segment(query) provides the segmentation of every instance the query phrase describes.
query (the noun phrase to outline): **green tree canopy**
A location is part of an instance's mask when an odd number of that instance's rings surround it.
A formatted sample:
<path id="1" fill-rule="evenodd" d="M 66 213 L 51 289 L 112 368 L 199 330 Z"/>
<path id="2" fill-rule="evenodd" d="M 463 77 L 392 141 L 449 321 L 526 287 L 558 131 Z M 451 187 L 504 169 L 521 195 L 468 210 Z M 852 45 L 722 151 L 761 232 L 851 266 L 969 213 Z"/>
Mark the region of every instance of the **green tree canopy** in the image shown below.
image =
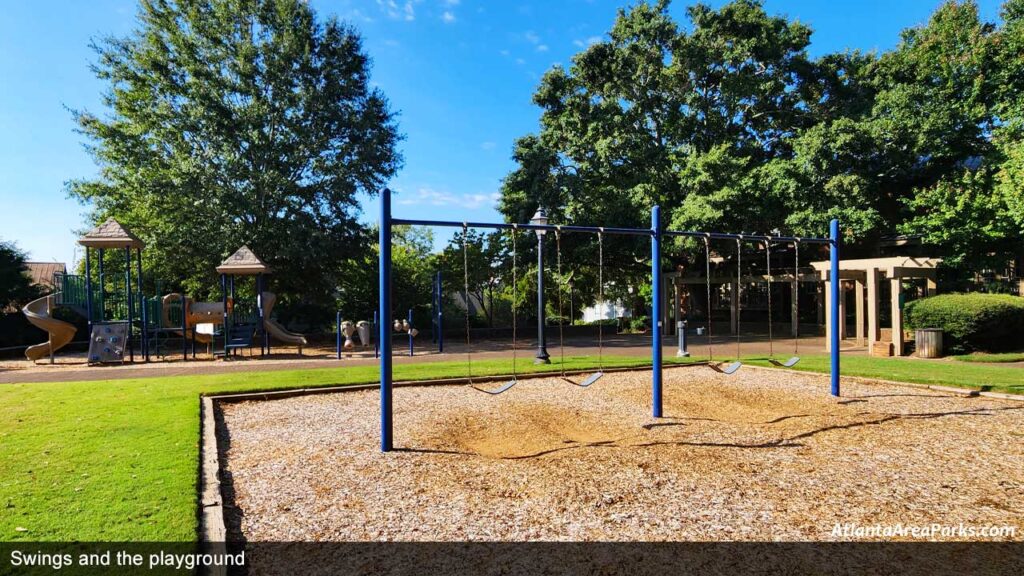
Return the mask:
<path id="1" fill-rule="evenodd" d="M 533 98 L 542 111 L 539 131 L 516 141 L 513 157 L 518 166 L 504 180 L 501 209 L 509 220 L 525 221 L 540 204 L 557 223 L 648 227 L 651 206 L 661 204 L 664 222 L 673 228 L 823 236 L 832 217 L 841 219 L 848 244 L 869 249 L 879 237 L 895 233 L 920 234 L 932 252 L 967 272 L 1002 262 L 1024 251 L 1021 151 L 1024 140 L 1024 0 L 1007 0 L 998 25 L 982 20 L 975 2 L 951 0 L 939 6 L 926 24 L 904 31 L 896 48 L 879 55 L 852 51 L 809 57 L 810 29 L 801 22 L 767 14 L 760 0 L 734 0 L 716 9 L 699 3 L 687 9 L 688 25 L 677 24 L 669 14 L 667 0 L 622 9 L 605 39 L 574 56 L 569 67 L 554 66 L 542 79 Z M 644 243 L 616 242 L 605 255 L 623 283 L 641 288 L 647 277 Z M 695 247 L 681 242 L 666 261 L 692 258 Z"/>
<path id="2" fill-rule="evenodd" d="M 27 256 L 12 242 L 0 241 L 0 310 L 9 307 L 21 307 L 40 295 L 40 291 L 37 286 L 33 285 L 32 279 L 29 275 L 26 263 Z"/>
<path id="3" fill-rule="evenodd" d="M 395 145 L 400 137 L 383 93 L 369 86 L 370 63 L 355 29 L 332 18 L 324 21 L 302 0 L 141 0 L 136 31 L 126 38 L 107 38 L 93 45 L 100 58 L 94 67 L 96 75 L 109 84 L 104 115 L 80 110 L 74 116 L 101 170 L 97 178 L 69 182 L 69 194 L 95 206 L 94 220 L 114 216 L 134 230 L 147 243 L 146 260 L 151 276 L 201 295 L 215 287 L 215 265 L 245 242 L 275 269 L 274 287 L 286 303 L 300 296 L 314 302 L 329 302 L 341 274 L 365 261 L 370 239 L 356 219 L 359 193 L 373 195 L 401 164 Z"/>

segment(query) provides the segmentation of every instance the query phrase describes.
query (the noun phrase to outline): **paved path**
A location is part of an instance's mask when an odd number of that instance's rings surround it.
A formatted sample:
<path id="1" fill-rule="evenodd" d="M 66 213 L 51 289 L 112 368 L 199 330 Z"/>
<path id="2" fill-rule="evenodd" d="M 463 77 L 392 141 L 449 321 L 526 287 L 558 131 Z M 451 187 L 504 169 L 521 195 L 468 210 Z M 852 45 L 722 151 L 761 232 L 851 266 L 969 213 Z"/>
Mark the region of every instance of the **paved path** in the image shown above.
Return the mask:
<path id="1" fill-rule="evenodd" d="M 179 353 L 148 363 L 138 363 L 112 366 L 86 366 L 84 353 L 63 354 L 56 365 L 30 363 L 26 361 L 5 361 L 0 369 L 0 383 L 61 382 L 215 374 L 239 372 L 331 368 L 376 364 L 372 349 L 347 355 L 341 361 L 336 358 L 333 345 L 307 348 L 300 357 L 295 348 L 274 348 L 274 353 L 266 358 L 244 356 L 229 361 L 217 360 L 207 355 L 194 361 L 182 361 Z M 466 344 L 446 341 L 445 353 L 437 353 L 427 338 L 417 341 L 417 354 L 410 357 L 397 338 L 393 356 L 395 364 L 413 362 L 462 361 L 466 359 Z M 607 337 L 604 344 L 604 355 L 650 357 L 650 337 L 642 335 L 616 335 Z M 476 342 L 472 346 L 473 359 L 511 358 L 513 354 L 510 340 Z M 583 338 L 565 341 L 565 356 L 597 356 L 599 352 L 595 338 Z M 741 342 L 741 355 L 769 355 L 769 344 L 766 338 L 754 336 Z M 735 338 L 715 337 L 712 344 L 716 358 L 729 358 L 736 354 Z M 800 346 L 801 352 L 819 354 L 824 352 L 824 338 L 801 338 Z M 773 346 L 776 358 L 788 358 L 793 352 L 793 340 L 788 338 L 775 340 Z M 690 339 L 689 348 L 694 357 L 702 357 L 708 355 L 707 338 L 696 337 Z M 516 353 L 520 359 L 534 357 L 536 350 L 536 340 L 519 340 Z M 665 337 L 662 350 L 665 357 L 674 357 L 678 346 L 674 337 Z M 556 333 L 548 342 L 548 352 L 555 361 L 561 353 Z M 864 348 L 852 347 L 852 341 L 844 345 L 844 353 L 864 354 Z"/>

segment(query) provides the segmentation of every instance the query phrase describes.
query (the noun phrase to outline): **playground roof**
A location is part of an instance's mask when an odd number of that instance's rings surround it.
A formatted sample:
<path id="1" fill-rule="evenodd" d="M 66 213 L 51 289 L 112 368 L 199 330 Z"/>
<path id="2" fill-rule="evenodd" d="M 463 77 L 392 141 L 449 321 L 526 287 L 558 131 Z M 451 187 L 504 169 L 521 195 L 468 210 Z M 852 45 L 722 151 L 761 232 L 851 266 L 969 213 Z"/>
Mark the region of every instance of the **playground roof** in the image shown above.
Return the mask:
<path id="1" fill-rule="evenodd" d="M 108 218 L 105 222 L 91 230 L 81 237 L 78 241 L 81 246 L 96 248 L 144 248 L 143 242 L 129 230 L 113 218 Z"/>
<path id="2" fill-rule="evenodd" d="M 58 262 L 26 262 L 26 266 L 34 284 L 43 286 L 47 288 L 54 288 L 54 275 L 60 273 L 66 273 L 66 264 Z"/>
<path id="3" fill-rule="evenodd" d="M 257 256 L 256 256 L 248 246 L 243 245 L 216 268 L 217 272 L 222 274 L 243 275 L 254 275 L 268 273 L 272 270 Z"/>
<path id="4" fill-rule="evenodd" d="M 891 279 L 898 278 L 915 279 L 935 279 L 937 275 L 937 267 L 942 263 L 942 258 L 924 257 L 893 256 L 888 257 L 861 259 L 839 260 L 840 279 L 864 279 L 868 270 L 875 270 L 884 274 Z M 819 261 L 810 263 L 822 276 L 823 281 L 828 279 L 830 265 L 829 261 Z"/>

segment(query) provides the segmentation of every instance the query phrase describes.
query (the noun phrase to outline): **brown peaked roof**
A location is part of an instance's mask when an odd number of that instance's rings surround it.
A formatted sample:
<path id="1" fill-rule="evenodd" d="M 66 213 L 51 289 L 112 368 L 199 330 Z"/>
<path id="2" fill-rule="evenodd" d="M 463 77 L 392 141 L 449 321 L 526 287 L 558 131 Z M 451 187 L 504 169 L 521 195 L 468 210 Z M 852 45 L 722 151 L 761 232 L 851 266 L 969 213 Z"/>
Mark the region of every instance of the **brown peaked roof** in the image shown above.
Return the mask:
<path id="1" fill-rule="evenodd" d="M 256 256 L 248 246 L 243 245 L 216 268 L 216 272 L 224 274 L 249 275 L 261 274 L 270 272 L 270 268 L 258 257 Z"/>
<path id="2" fill-rule="evenodd" d="M 54 288 L 54 275 L 60 273 L 66 273 L 66 264 L 57 262 L 26 262 L 26 266 L 34 284 L 43 286 L 47 288 Z"/>
<path id="3" fill-rule="evenodd" d="M 113 218 L 108 218 L 105 222 L 88 232 L 79 239 L 78 243 L 83 246 L 98 248 L 144 248 L 143 242 L 129 230 Z"/>

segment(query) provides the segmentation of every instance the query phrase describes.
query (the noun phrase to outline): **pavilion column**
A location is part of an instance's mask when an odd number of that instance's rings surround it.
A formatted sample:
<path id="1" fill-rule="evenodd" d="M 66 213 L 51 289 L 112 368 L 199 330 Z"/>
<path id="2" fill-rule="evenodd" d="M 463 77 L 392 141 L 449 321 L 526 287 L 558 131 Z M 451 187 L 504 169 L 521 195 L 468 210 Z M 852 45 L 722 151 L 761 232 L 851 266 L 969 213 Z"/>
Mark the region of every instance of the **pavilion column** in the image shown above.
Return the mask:
<path id="1" fill-rule="evenodd" d="M 856 342 L 857 346 L 863 346 L 865 342 L 864 309 L 865 285 L 865 281 L 861 279 L 855 279 L 855 319 L 856 323 L 855 332 Z"/>
<path id="2" fill-rule="evenodd" d="M 831 279 L 824 280 L 824 307 L 827 309 L 831 309 Z M 829 322 L 825 322 L 825 347 L 826 351 L 831 351 L 831 342 L 832 324 Z M 819 300 L 820 298 L 820 292 L 819 294 Z"/>
<path id="3" fill-rule="evenodd" d="M 866 277 L 867 288 L 867 333 L 869 354 L 873 352 L 874 345 L 879 339 L 880 333 L 878 320 L 880 308 L 878 299 L 879 291 L 879 276 L 877 268 L 871 267 L 866 270 L 867 278 Z"/>
<path id="4" fill-rule="evenodd" d="M 735 281 L 730 281 L 730 332 L 735 335 L 738 329 L 739 299 L 739 284 Z"/>
<path id="5" fill-rule="evenodd" d="M 839 300 L 838 304 L 839 308 L 839 337 L 841 341 L 847 338 L 846 304 L 847 297 L 844 290 L 842 279 L 835 279 L 839 284 Z"/>
<path id="6" fill-rule="evenodd" d="M 799 311 L 797 307 L 798 301 L 799 280 L 796 275 L 791 283 L 791 304 L 790 308 L 791 312 L 791 337 L 797 337 L 799 333 L 798 329 L 799 317 Z"/>
<path id="7" fill-rule="evenodd" d="M 937 288 L 937 283 L 936 279 L 928 278 L 926 280 L 926 289 L 925 296 L 933 296 L 938 293 Z"/>
<path id="8" fill-rule="evenodd" d="M 902 283 L 900 278 L 890 278 L 891 294 L 891 324 L 892 340 L 894 355 L 898 357 L 903 355 L 903 322 L 900 304 L 902 289 Z"/>

